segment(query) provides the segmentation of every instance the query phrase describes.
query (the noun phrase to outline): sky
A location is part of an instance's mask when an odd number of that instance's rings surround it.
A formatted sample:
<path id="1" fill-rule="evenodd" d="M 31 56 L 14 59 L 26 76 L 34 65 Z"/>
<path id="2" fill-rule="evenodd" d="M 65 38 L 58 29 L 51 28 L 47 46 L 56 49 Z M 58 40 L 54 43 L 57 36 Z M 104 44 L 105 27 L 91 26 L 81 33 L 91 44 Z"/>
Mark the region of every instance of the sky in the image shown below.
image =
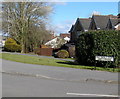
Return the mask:
<path id="1" fill-rule="evenodd" d="M 102 15 L 106 15 L 110 14 L 117 15 L 118 13 L 118 9 L 119 7 L 118 6 L 118 0 L 110 0 L 112 1 L 102 0 L 74 0 L 74 3 L 73 0 L 69 0 L 69 2 L 64 2 L 68 0 L 54 0 L 52 1 L 57 1 L 55 2 L 54 3 L 53 10 L 52 15 L 51 13 L 48 23 L 49 21 L 49 25 L 48 28 L 54 30 L 56 35 L 59 35 L 61 33 L 68 33 L 72 25 L 76 23 L 75 22 L 78 17 L 81 18 L 89 18 L 92 14 L 93 13 L 101 14 Z M 49 2 L 52 0 L 50 0 L 46 0 Z M 119 5 L 120 7 L 120 3 Z M 44 1 L 45 3 L 45 0 Z M 83 2 L 84 1 L 86 2 Z M 97 2 L 94 2 L 95 1 Z M 120 10 L 119 11 L 120 13 Z"/>
<path id="2" fill-rule="evenodd" d="M 118 14 L 118 2 L 59 2 L 59 3 L 57 2 L 54 6 L 53 12 L 50 17 L 51 17 L 51 23 L 50 21 L 51 27 L 54 31 L 55 29 L 55 34 L 58 35 L 61 33 L 68 33 L 68 32 L 70 29 L 73 23 L 74 25 L 75 23 L 75 22 L 78 17 L 81 18 L 88 18 L 93 14 L 91 13 L 96 13 L 102 15 L 107 15 L 111 14 L 116 15 Z"/>

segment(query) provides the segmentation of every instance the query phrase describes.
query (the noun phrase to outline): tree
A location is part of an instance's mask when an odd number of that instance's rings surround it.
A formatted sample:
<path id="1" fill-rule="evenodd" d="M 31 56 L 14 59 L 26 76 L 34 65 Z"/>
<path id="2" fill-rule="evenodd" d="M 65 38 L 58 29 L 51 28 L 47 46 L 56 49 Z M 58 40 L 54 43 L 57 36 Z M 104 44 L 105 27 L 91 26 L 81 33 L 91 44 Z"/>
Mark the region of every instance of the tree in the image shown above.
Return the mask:
<path id="1" fill-rule="evenodd" d="M 48 18 L 48 16 L 52 10 L 52 8 L 50 4 L 43 2 L 5 2 L 2 4 L 3 18 L 3 30 L 8 33 L 22 46 L 22 50 L 21 52 L 25 53 L 29 51 L 31 51 L 40 44 L 44 43 L 44 42 L 49 35 L 48 30 L 46 30 L 46 22 Z"/>

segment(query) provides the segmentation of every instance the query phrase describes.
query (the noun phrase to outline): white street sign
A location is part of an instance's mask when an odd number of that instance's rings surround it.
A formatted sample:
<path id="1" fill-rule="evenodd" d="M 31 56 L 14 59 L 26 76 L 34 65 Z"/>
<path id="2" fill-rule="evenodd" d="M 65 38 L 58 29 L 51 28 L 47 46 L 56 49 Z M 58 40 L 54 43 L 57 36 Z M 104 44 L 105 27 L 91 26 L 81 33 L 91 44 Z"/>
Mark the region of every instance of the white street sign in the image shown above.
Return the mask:
<path id="1" fill-rule="evenodd" d="M 95 60 L 104 61 L 114 61 L 114 58 L 109 56 L 95 56 Z"/>

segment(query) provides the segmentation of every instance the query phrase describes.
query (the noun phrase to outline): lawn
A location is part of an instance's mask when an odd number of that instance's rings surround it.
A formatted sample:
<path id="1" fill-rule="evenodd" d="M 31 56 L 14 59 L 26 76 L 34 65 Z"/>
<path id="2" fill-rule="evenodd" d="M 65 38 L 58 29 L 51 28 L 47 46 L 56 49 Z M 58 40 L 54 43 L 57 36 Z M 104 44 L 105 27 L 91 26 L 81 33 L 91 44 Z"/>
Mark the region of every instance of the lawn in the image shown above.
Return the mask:
<path id="1" fill-rule="evenodd" d="M 43 65 L 52 66 L 67 67 L 71 68 L 84 69 L 89 69 L 93 70 L 94 68 L 94 66 L 85 66 L 77 65 L 73 62 L 69 61 L 60 60 L 52 58 L 43 58 L 36 56 L 32 56 L 22 55 L 18 54 L 20 55 L 16 54 L 7 53 L 3 53 L 1 54 L 0 52 L 0 58 L 7 60 L 9 60 L 17 62 L 25 63 L 32 64 Z M 96 67 L 96 70 L 107 71 L 113 72 L 113 69 L 111 68 L 107 68 L 107 69 L 100 67 Z M 120 70 L 116 69 L 115 68 L 114 72 L 120 71 Z"/>

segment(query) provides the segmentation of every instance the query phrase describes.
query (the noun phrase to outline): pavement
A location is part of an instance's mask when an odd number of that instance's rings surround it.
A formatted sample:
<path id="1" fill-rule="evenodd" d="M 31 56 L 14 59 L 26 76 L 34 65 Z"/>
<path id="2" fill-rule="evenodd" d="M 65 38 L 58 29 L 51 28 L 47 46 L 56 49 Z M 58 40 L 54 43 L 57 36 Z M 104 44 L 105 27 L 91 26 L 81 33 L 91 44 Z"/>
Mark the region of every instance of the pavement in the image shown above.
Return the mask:
<path id="1" fill-rule="evenodd" d="M 0 59 L 2 60 L 2 72 L 1 70 L 2 75 L 3 91 L 2 95 L 5 97 L 15 97 L 15 96 L 19 97 L 23 96 L 24 97 L 79 97 L 91 97 L 89 96 L 96 97 L 117 97 L 118 95 L 118 84 L 119 86 L 118 77 L 118 73 L 115 73 L 103 71 L 90 70 L 80 69 L 69 68 L 63 67 L 45 66 L 41 65 L 25 64 L 24 63 L 14 62 Z"/>

